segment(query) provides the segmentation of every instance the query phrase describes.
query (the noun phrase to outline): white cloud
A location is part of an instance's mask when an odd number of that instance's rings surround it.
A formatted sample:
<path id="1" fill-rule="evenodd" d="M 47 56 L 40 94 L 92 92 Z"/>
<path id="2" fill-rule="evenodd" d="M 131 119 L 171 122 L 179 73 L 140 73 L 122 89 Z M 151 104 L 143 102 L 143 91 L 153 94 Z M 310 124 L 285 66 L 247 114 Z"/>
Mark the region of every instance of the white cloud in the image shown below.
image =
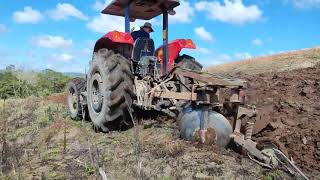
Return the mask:
<path id="1" fill-rule="evenodd" d="M 28 23 L 35 24 L 39 22 L 44 19 L 44 16 L 42 15 L 40 11 L 33 9 L 29 6 L 25 6 L 23 11 L 15 11 L 13 14 L 13 20 L 18 23 Z"/>
<path id="2" fill-rule="evenodd" d="M 246 52 L 242 52 L 240 53 L 236 53 L 235 56 L 236 59 L 248 59 L 252 58 L 252 55 L 250 53 Z"/>
<path id="3" fill-rule="evenodd" d="M 198 27 L 194 29 L 195 34 L 200 38 L 206 41 L 213 41 L 214 39 L 210 32 L 208 32 L 205 28 L 201 26 L 202 27 Z"/>
<path id="4" fill-rule="evenodd" d="M 271 50 L 267 52 L 267 55 L 272 55 L 276 54 L 276 52 L 272 50 Z"/>
<path id="5" fill-rule="evenodd" d="M 105 33 L 113 30 L 124 31 L 124 18 L 116 16 L 113 16 L 101 14 L 101 15 L 94 17 L 91 21 L 86 24 L 87 28 L 95 32 L 101 33 Z"/>
<path id="6" fill-rule="evenodd" d="M 88 17 L 85 15 L 79 10 L 71 4 L 65 3 L 58 3 L 55 9 L 49 11 L 48 13 L 49 17 L 50 17 L 55 20 L 66 20 L 70 18 L 70 17 L 77 18 L 83 20 L 88 20 Z"/>
<path id="7" fill-rule="evenodd" d="M 260 46 L 263 45 L 263 41 L 261 39 L 257 38 L 253 40 L 252 43 L 252 44 L 256 46 Z"/>
<path id="8" fill-rule="evenodd" d="M 285 2 L 289 2 L 293 4 L 296 7 L 301 9 L 310 8 L 320 8 L 320 0 L 285 0 Z"/>
<path id="9" fill-rule="evenodd" d="M 218 55 L 214 55 L 210 58 L 212 59 L 201 61 L 200 59 L 201 64 L 203 64 L 203 66 L 207 67 L 220 64 L 226 63 L 232 60 L 232 58 L 227 54 L 216 54 Z"/>
<path id="10" fill-rule="evenodd" d="M 210 52 L 210 50 L 206 48 L 198 47 L 197 46 L 197 51 L 203 54 L 209 54 Z"/>
<path id="11" fill-rule="evenodd" d="M 189 2 L 185 0 L 181 0 L 180 2 L 180 6 L 179 6 L 173 10 L 177 11 L 175 12 L 177 13 L 173 16 L 170 16 L 169 14 L 169 23 L 190 23 L 192 21 L 192 17 L 194 14 L 194 9 L 190 4 Z"/>
<path id="12" fill-rule="evenodd" d="M 7 31 L 7 27 L 5 25 L 1 24 L 0 25 L 0 34 L 6 32 Z"/>
<path id="13" fill-rule="evenodd" d="M 65 39 L 64 37 L 58 36 L 47 35 L 43 35 L 41 36 L 33 37 L 32 40 L 32 42 L 36 45 L 40 47 L 46 48 L 50 48 L 59 49 L 68 48 L 72 46 L 73 42 L 71 39 Z"/>
<path id="14" fill-rule="evenodd" d="M 196 10 L 201 11 L 207 12 L 210 19 L 217 20 L 222 22 L 234 24 L 238 25 L 242 25 L 242 24 L 255 22 L 261 18 L 262 16 L 262 12 L 257 5 L 253 5 L 247 6 L 243 4 L 242 0 L 224 0 L 224 3 L 219 3 L 221 2 L 214 0 L 216 1 L 201 1 L 197 3 L 196 4 Z"/>
<path id="15" fill-rule="evenodd" d="M 58 60 L 65 62 L 68 62 L 72 60 L 73 58 L 73 56 L 69 54 L 65 53 L 61 54 L 57 57 L 57 61 Z"/>
<path id="16" fill-rule="evenodd" d="M 101 0 L 96 0 L 92 7 L 93 7 L 94 10 L 98 11 L 102 11 L 110 2 L 110 0 L 107 0 L 103 2 L 99 1 Z"/>

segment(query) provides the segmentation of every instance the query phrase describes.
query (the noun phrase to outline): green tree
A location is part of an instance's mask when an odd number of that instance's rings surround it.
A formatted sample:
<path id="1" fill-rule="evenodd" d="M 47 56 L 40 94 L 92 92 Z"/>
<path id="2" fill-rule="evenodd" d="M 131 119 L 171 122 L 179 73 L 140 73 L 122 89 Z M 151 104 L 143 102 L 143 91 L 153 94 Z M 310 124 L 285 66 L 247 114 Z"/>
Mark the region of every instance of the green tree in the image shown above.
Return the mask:
<path id="1" fill-rule="evenodd" d="M 29 96 L 34 93 L 34 88 L 25 81 L 19 79 L 10 71 L 6 71 L 1 73 L 0 74 L 0 85 L 1 83 L 0 90 L 0 98 L 2 99 L 6 99 L 12 97 L 16 97 L 23 98 Z"/>
<path id="2" fill-rule="evenodd" d="M 69 82 L 70 78 L 70 77 L 58 72 L 56 72 L 50 69 L 47 69 L 38 74 L 37 81 L 37 88 L 39 88 L 38 93 L 39 91 L 39 95 L 48 95 L 52 93 L 58 93 L 63 92 L 67 83 Z"/>
<path id="3" fill-rule="evenodd" d="M 15 69 L 15 65 L 10 65 L 6 67 L 6 71 L 14 71 Z"/>

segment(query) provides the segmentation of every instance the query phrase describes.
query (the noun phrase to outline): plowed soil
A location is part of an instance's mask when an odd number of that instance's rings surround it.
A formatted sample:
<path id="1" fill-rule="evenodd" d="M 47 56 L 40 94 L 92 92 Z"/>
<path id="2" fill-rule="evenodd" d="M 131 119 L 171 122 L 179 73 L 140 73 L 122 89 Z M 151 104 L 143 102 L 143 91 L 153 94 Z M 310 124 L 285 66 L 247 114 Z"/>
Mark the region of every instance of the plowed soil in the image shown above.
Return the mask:
<path id="1" fill-rule="evenodd" d="M 239 76 L 249 81 L 249 87 L 247 91 L 247 99 L 250 104 L 256 105 L 257 108 L 262 116 L 260 121 L 267 120 L 271 121 L 271 125 L 264 129 L 261 133 L 256 136 L 256 139 L 261 139 L 261 137 L 268 137 L 279 140 L 287 149 L 289 155 L 302 170 L 304 172 L 311 177 L 316 179 L 320 178 L 320 67 L 301 69 L 290 71 L 286 71 L 278 73 L 267 73 L 254 75 L 243 74 Z"/>

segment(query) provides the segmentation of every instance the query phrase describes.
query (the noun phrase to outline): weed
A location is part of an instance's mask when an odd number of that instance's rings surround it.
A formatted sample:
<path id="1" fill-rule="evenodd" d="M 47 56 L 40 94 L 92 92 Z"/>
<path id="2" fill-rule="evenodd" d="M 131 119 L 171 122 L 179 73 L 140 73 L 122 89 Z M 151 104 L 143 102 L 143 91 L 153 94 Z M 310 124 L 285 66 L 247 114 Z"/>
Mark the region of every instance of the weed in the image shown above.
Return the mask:
<path id="1" fill-rule="evenodd" d="M 0 179 L 5 180 L 11 180 L 11 177 L 2 173 L 1 171 L 0 174 Z"/>
<path id="2" fill-rule="evenodd" d="M 105 155 L 103 158 L 103 159 L 105 162 L 112 161 L 113 161 L 113 156 L 111 155 Z"/>
<path id="3" fill-rule="evenodd" d="M 50 149 L 48 153 L 43 157 L 43 160 L 47 161 L 50 160 L 57 159 L 61 153 L 61 149 L 59 147 L 55 147 L 55 148 Z"/>
<path id="4" fill-rule="evenodd" d="M 48 172 L 46 176 L 45 175 L 44 179 L 53 180 L 61 180 L 65 179 L 63 175 L 59 174 L 60 173 L 53 171 L 49 171 L 51 172 Z"/>
<path id="5" fill-rule="evenodd" d="M 85 168 L 85 172 L 87 176 L 89 176 L 95 174 L 96 170 L 96 169 L 93 165 L 89 164 L 90 165 L 86 165 Z"/>
<path id="6" fill-rule="evenodd" d="M 279 180 L 284 178 L 284 177 L 281 171 L 277 170 L 272 170 L 274 171 L 270 171 L 265 174 L 262 178 L 262 180 Z"/>
<path id="7" fill-rule="evenodd" d="M 120 144 L 120 141 L 115 139 L 111 141 L 113 142 L 111 144 L 115 145 Z"/>
<path id="8" fill-rule="evenodd" d="M 165 176 L 164 177 L 163 175 L 162 180 L 169 180 L 169 177 Z"/>

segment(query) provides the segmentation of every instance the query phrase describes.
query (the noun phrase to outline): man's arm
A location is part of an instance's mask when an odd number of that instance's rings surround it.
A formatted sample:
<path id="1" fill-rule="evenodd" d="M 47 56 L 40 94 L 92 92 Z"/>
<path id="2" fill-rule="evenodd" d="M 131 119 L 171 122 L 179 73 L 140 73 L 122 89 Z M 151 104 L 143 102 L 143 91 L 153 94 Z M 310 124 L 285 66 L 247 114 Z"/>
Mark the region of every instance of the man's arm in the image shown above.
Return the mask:
<path id="1" fill-rule="evenodd" d="M 138 38 L 137 35 L 138 35 L 137 31 L 135 31 L 131 33 L 131 35 L 134 41 Z"/>

